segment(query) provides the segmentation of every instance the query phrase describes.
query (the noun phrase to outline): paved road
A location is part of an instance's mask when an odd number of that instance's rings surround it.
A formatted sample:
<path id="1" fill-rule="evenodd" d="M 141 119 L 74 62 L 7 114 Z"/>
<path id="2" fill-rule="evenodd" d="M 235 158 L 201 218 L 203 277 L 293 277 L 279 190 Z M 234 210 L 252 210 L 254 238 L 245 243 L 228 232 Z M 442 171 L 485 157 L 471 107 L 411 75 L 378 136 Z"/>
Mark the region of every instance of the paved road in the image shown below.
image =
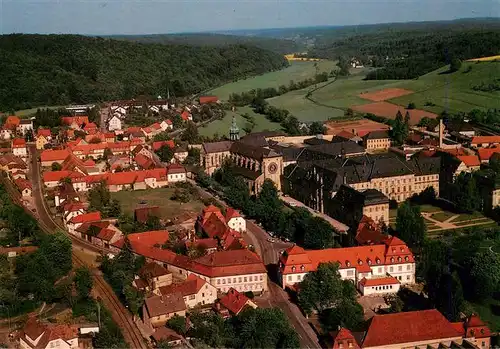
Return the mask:
<path id="1" fill-rule="evenodd" d="M 272 307 L 279 307 L 287 316 L 291 324 L 295 329 L 300 339 L 301 348 L 319 348 L 320 346 L 316 335 L 310 326 L 307 320 L 296 305 L 290 301 L 289 295 L 275 282 L 268 278 L 268 286 L 269 292 L 267 304 Z M 268 274 L 275 278 L 278 259 L 281 252 L 293 244 L 278 241 L 273 243 L 268 241 L 269 235 L 260 227 L 251 220 L 247 220 L 247 231 L 244 236 L 247 241 L 252 244 L 268 268 Z M 196 185 L 201 196 L 205 198 L 211 197 L 215 199 L 224 206 L 228 206 L 225 202 L 216 198 L 210 193 Z"/>
<path id="2" fill-rule="evenodd" d="M 84 262 L 74 251 L 77 248 L 94 252 L 99 251 L 100 249 L 80 239 L 68 234 L 72 240 L 73 246 L 73 252 L 72 256 L 74 266 L 81 266 L 85 265 L 92 269 L 92 273 L 94 277 L 94 292 L 99 296 L 106 307 L 111 313 L 113 319 L 121 329 L 126 342 L 133 348 L 139 348 L 144 349 L 148 348 L 144 341 L 142 334 L 133 320 L 132 316 L 129 312 L 118 299 L 107 282 L 104 279 L 100 271 Z M 32 155 L 31 160 L 31 171 L 32 193 L 40 225 L 47 233 L 51 233 L 58 229 L 66 230 L 56 223 L 48 211 L 44 201 L 39 164 L 36 156 L 37 152 L 35 145 L 29 145 L 29 150 Z"/>

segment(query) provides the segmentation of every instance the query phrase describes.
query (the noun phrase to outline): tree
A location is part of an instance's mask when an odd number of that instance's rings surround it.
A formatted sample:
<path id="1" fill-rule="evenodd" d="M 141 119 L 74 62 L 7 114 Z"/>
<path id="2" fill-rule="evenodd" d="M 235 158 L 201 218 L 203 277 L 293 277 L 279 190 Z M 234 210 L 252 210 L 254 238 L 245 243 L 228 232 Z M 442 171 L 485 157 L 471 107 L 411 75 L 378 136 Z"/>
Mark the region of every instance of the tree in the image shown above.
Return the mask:
<path id="1" fill-rule="evenodd" d="M 353 118 L 354 116 L 354 110 L 351 108 L 347 108 L 345 112 L 344 111 L 344 116 L 347 118 Z"/>
<path id="2" fill-rule="evenodd" d="M 326 128 L 323 123 L 319 121 L 316 121 L 312 123 L 311 124 L 309 127 L 309 134 L 312 135 L 317 135 L 321 134 L 322 135 L 326 133 Z"/>
<path id="3" fill-rule="evenodd" d="M 186 319 L 184 316 L 180 316 L 176 314 L 171 318 L 168 320 L 166 325 L 173 330 L 178 333 L 182 335 L 185 335 L 186 331 Z"/>
<path id="4" fill-rule="evenodd" d="M 279 198 L 277 189 L 273 182 L 269 179 L 266 179 L 263 184 L 259 193 L 256 201 L 254 207 L 255 211 L 255 215 L 262 223 L 265 229 L 269 231 L 276 231 L 279 227 L 279 219 L 283 204 Z"/>
<path id="5" fill-rule="evenodd" d="M 188 155 L 185 160 L 184 163 L 184 164 L 189 165 L 194 165 L 199 166 L 200 164 L 200 149 L 196 148 L 189 148 L 188 151 Z"/>
<path id="6" fill-rule="evenodd" d="M 396 223 L 396 235 L 409 245 L 411 247 L 420 247 L 425 239 L 427 228 L 423 217 L 418 206 L 411 205 L 411 202 L 406 201 L 400 205 L 397 212 Z"/>
<path id="7" fill-rule="evenodd" d="M 485 250 L 477 253 L 470 259 L 470 275 L 472 283 L 470 286 L 474 289 L 473 296 L 477 299 L 485 299 L 492 296 L 491 295 L 500 289 L 500 256 L 489 250 Z"/>
<path id="8" fill-rule="evenodd" d="M 52 172 L 53 171 L 61 171 L 62 169 L 62 165 L 56 162 L 53 162 L 51 165 Z"/>
<path id="9" fill-rule="evenodd" d="M 450 66 L 449 71 L 451 72 L 455 72 L 460 70 L 462 65 L 462 61 L 461 60 L 457 58 L 453 58 L 450 63 Z"/>
<path id="10" fill-rule="evenodd" d="M 399 145 L 403 144 L 406 139 L 407 139 L 409 131 L 409 127 L 406 121 L 407 120 L 403 120 L 403 116 L 399 110 L 396 115 L 396 117 L 393 123 L 392 129 L 390 134 L 392 139 L 395 143 L 395 144 Z"/>
<path id="11" fill-rule="evenodd" d="M 445 272 L 440 278 L 439 288 L 434 301 L 436 307 L 449 321 L 459 321 L 461 312 L 464 308 L 464 297 L 461 282 L 457 272 L 449 273 L 451 272 Z"/>
<path id="12" fill-rule="evenodd" d="M 304 241 L 304 247 L 310 249 L 323 249 L 335 247 L 335 243 L 334 238 L 335 232 L 332 226 L 327 221 L 320 217 L 310 217 L 307 222 L 307 228 L 305 232 Z"/>
<path id="13" fill-rule="evenodd" d="M 458 175 L 453 184 L 452 200 L 455 204 L 458 210 L 462 212 L 471 212 L 475 211 L 479 209 L 481 205 L 481 198 L 479 195 L 480 191 L 478 190 L 476 182 L 475 177 L 469 174 L 463 172 Z"/>
<path id="14" fill-rule="evenodd" d="M 159 149 L 156 152 L 156 153 L 159 157 L 161 161 L 166 163 L 170 163 L 174 155 L 174 152 L 172 148 L 168 145 L 164 145 Z"/>
<path id="15" fill-rule="evenodd" d="M 357 329 L 363 320 L 363 310 L 356 300 L 356 291 L 352 282 L 348 280 L 343 280 L 340 275 L 338 263 L 321 263 L 318 267 L 316 271 L 307 273 L 301 284 L 298 294 L 298 302 L 301 307 L 307 314 L 311 314 L 313 310 L 317 311 L 320 315 L 320 320 L 324 328 L 328 331 L 336 329 L 340 326 L 344 326 L 353 329 Z"/>
<path id="16" fill-rule="evenodd" d="M 178 129 L 178 128 L 182 127 L 184 121 L 183 121 L 182 117 L 178 114 L 176 114 L 172 119 L 172 124 L 174 128 L 174 129 Z"/>
<path id="17" fill-rule="evenodd" d="M 90 270 L 86 267 L 79 267 L 75 272 L 74 281 L 78 297 L 81 299 L 87 299 L 90 297 L 90 293 L 93 286 L 93 281 L 92 276 Z"/>
<path id="18" fill-rule="evenodd" d="M 199 138 L 198 129 L 196 125 L 191 121 L 188 121 L 185 129 L 181 136 L 181 140 L 186 142 L 190 144 L 195 144 L 199 142 Z"/>
<path id="19" fill-rule="evenodd" d="M 411 110 L 416 108 L 416 106 L 414 102 L 410 102 L 407 107 L 406 109 L 407 109 Z"/>

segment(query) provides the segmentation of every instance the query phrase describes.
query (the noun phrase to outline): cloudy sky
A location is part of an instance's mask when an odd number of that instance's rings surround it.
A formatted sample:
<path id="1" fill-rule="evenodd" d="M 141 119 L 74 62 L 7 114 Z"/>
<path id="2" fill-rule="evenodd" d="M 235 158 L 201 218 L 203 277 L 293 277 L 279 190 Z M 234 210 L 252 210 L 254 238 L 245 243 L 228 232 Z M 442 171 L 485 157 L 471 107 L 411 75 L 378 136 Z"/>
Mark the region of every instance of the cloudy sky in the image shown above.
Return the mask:
<path id="1" fill-rule="evenodd" d="M 326 25 L 349 25 L 375 23 L 437 20 L 471 17 L 500 17 L 500 0 L 320 0 L 288 0 L 284 1 L 272 0 L 91 0 L 0 0 L 0 33 L 67 33 L 90 34 L 144 34 L 267 28 Z"/>

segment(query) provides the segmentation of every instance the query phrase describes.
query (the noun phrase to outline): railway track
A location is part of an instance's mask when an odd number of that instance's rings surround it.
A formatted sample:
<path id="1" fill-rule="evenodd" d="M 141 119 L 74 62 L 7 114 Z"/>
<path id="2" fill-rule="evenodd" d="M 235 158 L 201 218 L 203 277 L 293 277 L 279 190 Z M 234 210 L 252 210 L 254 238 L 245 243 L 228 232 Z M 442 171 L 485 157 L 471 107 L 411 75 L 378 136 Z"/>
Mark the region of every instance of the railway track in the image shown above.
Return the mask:
<path id="1" fill-rule="evenodd" d="M 100 271 L 90 266 L 92 272 L 94 283 L 94 290 L 99 296 L 104 305 L 110 310 L 113 319 L 121 329 L 125 340 L 131 348 L 137 348 L 146 349 L 148 348 L 142 335 L 129 312 L 120 301 L 111 287 L 104 279 Z M 14 202 L 25 209 L 31 215 L 37 220 L 39 225 L 45 233 L 52 234 L 55 230 L 59 229 L 65 232 L 70 238 L 73 245 L 97 252 L 104 250 L 82 239 L 80 239 L 70 234 L 62 227 L 55 222 L 46 209 L 45 205 L 42 201 L 42 206 L 45 214 L 40 213 L 40 207 L 37 207 L 38 213 L 37 215 L 27 209 L 22 203 L 19 196 L 10 183 L 5 183 L 7 182 L 3 176 L 2 181 Z M 72 257 L 73 265 L 77 267 L 84 266 L 90 267 L 72 249 Z M 104 251 L 110 251 L 105 249 Z"/>

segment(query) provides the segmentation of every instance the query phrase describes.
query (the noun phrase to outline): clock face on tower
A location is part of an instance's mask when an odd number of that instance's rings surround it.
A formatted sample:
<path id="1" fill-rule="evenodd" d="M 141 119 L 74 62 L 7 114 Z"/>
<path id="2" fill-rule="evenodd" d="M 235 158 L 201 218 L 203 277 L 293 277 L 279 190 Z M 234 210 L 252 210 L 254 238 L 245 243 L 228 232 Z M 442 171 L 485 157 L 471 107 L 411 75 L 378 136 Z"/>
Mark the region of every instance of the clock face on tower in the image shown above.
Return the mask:
<path id="1" fill-rule="evenodd" d="M 273 174 L 276 173 L 276 172 L 278 168 L 277 164 L 273 162 L 269 164 L 268 169 L 269 173 Z"/>

